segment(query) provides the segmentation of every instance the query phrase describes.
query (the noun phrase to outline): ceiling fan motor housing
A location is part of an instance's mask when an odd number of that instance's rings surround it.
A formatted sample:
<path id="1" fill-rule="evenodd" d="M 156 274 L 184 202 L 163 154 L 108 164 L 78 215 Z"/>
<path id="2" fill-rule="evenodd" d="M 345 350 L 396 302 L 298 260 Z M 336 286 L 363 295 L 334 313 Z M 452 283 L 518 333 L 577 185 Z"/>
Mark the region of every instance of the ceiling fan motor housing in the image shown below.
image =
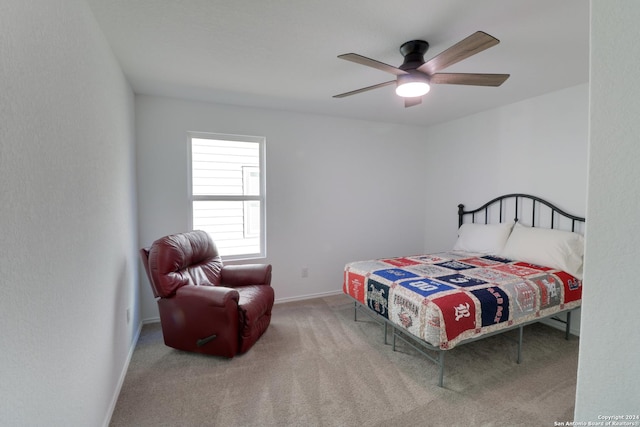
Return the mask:
<path id="1" fill-rule="evenodd" d="M 416 69 L 425 63 L 424 56 L 429 47 L 428 41 L 420 40 L 412 40 L 402 44 L 399 49 L 404 58 L 404 62 L 399 68 L 404 71 L 412 70 Z"/>

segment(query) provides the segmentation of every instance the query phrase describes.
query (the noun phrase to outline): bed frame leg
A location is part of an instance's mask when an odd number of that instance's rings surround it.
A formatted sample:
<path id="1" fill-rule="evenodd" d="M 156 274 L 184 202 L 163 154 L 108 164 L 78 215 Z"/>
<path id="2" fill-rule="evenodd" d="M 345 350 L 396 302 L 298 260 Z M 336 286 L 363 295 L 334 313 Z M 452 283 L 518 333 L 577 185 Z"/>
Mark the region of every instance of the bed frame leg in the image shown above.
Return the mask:
<path id="1" fill-rule="evenodd" d="M 387 323 L 385 322 L 383 322 L 383 326 L 384 342 L 385 346 L 387 343 Z M 394 345 L 394 351 L 395 349 L 395 334 L 392 326 L 392 330 Z"/>
<path id="2" fill-rule="evenodd" d="M 392 325 L 391 324 L 392 330 L 392 351 L 396 351 L 396 331 L 394 326 Z M 386 345 L 386 342 L 385 343 Z"/>
<path id="3" fill-rule="evenodd" d="M 445 353 L 443 350 L 439 350 L 439 365 L 440 369 L 439 376 L 439 381 L 438 385 L 442 388 L 443 387 L 444 369 L 444 363 Z"/>
<path id="4" fill-rule="evenodd" d="M 517 357 L 517 364 L 520 364 L 521 362 L 522 345 L 523 339 L 523 326 L 518 327 L 518 338 Z"/>
<path id="5" fill-rule="evenodd" d="M 570 333 L 571 319 L 571 315 L 572 311 L 568 311 L 566 314 L 566 322 L 565 339 L 568 340 L 570 339 Z"/>

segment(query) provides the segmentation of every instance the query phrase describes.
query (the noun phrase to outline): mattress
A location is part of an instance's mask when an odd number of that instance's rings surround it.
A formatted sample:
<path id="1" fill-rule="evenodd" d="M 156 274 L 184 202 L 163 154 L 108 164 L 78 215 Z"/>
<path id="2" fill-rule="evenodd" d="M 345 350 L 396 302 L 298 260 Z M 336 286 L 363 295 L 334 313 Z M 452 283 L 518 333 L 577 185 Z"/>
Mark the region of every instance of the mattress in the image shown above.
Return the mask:
<path id="1" fill-rule="evenodd" d="M 470 252 L 453 251 L 440 253 L 352 262 L 345 266 L 343 292 L 401 329 L 433 346 L 444 350 L 453 348 L 459 343 L 544 318 L 563 311 L 579 307 L 581 302 L 582 281 L 566 272 L 547 267 L 494 256 Z"/>

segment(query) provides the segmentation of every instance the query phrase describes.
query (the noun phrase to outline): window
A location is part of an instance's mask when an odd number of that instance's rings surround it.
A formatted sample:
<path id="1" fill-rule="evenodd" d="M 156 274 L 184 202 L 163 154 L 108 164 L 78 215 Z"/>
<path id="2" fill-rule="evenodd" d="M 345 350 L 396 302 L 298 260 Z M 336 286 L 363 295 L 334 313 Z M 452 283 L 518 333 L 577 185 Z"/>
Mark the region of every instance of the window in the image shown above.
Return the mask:
<path id="1" fill-rule="evenodd" d="M 265 190 L 264 167 L 265 138 L 260 137 L 196 133 L 190 133 L 190 181 L 192 217 L 192 229 L 207 231 L 216 243 L 222 257 L 226 259 L 240 259 L 265 257 Z"/>

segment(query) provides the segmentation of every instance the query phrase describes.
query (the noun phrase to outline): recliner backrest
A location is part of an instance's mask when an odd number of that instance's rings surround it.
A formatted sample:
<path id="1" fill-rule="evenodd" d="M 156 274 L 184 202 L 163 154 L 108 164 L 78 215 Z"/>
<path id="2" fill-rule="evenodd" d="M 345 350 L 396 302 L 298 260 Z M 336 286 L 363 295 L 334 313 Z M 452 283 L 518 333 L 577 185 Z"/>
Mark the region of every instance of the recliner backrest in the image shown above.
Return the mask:
<path id="1" fill-rule="evenodd" d="M 197 230 L 189 232 L 167 236 L 155 241 L 150 248 L 148 254 L 148 271 L 155 295 L 164 298 L 172 296 L 178 288 L 187 285 L 194 285 L 215 286 L 220 284 L 221 270 L 223 264 L 216 245 L 206 231 Z"/>

